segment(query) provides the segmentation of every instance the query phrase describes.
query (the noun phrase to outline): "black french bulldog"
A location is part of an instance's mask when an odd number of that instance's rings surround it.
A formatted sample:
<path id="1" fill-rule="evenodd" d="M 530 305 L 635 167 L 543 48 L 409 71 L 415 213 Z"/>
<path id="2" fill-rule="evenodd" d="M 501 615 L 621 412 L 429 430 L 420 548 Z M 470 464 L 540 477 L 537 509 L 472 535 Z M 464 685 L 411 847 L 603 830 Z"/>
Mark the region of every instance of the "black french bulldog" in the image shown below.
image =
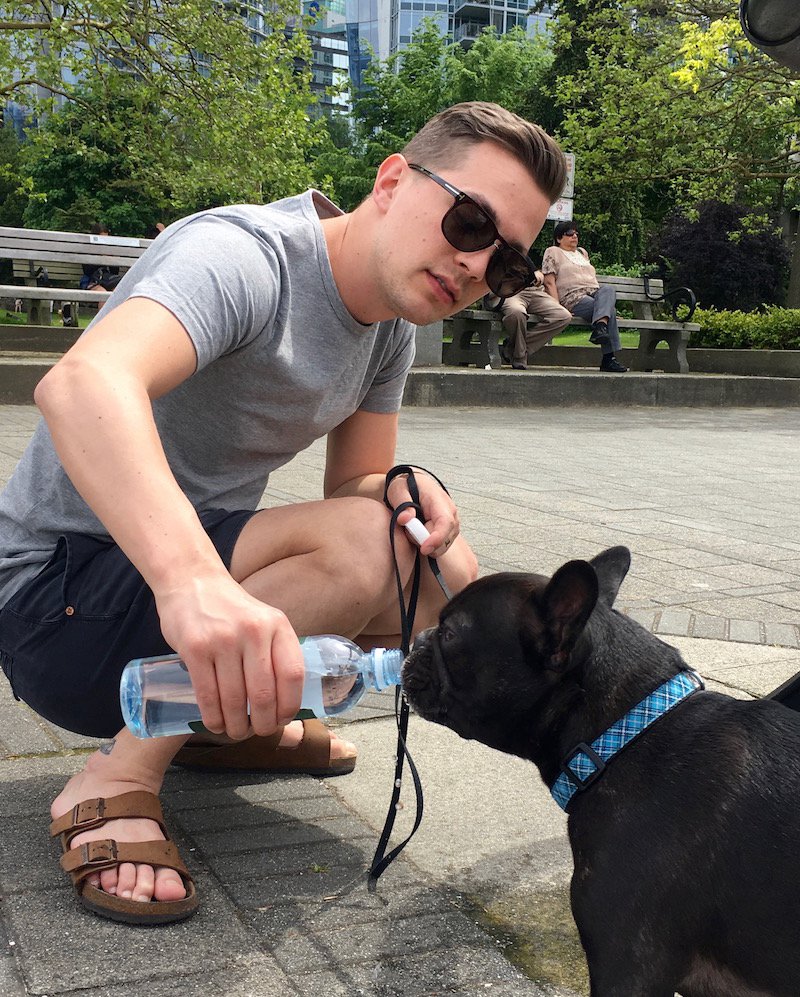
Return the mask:
<path id="1" fill-rule="evenodd" d="M 773 700 L 743 701 L 703 689 L 678 652 L 611 607 L 631 562 L 628 549 L 615 546 L 590 561 L 569 561 L 550 579 L 535 574 L 503 573 L 477 580 L 444 608 L 439 625 L 418 636 L 403 671 L 403 687 L 416 712 L 467 737 L 534 762 L 551 790 L 559 778 L 571 791 L 568 828 L 575 866 L 571 888 L 572 909 L 588 962 L 592 997 L 706 997 L 800 997 L 800 715 Z M 686 695 L 605 764 L 588 753 L 590 775 L 562 776 L 562 764 L 579 745 L 583 750 L 661 685 L 676 676 Z M 590 784 L 577 790 L 581 777 Z"/>

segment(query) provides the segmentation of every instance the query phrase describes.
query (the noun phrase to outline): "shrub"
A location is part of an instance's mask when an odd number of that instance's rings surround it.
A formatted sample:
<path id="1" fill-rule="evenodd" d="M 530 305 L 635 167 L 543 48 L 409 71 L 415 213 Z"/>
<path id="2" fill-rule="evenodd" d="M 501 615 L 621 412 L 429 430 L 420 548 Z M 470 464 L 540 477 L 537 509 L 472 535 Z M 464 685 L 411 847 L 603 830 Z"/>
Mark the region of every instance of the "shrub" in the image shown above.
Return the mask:
<path id="1" fill-rule="evenodd" d="M 650 247 L 651 258 L 663 256 L 671 264 L 670 286 L 683 285 L 691 288 L 704 308 L 755 310 L 766 304 L 778 304 L 784 300 L 789 264 L 789 254 L 773 223 L 751 208 L 711 200 L 699 204 L 691 219 L 680 214 L 672 216 Z"/>
<path id="2" fill-rule="evenodd" d="M 787 309 L 768 305 L 762 312 L 722 311 L 697 308 L 691 321 L 701 324 L 700 330 L 691 336 L 691 347 L 741 349 L 800 349 L 800 309 Z"/>

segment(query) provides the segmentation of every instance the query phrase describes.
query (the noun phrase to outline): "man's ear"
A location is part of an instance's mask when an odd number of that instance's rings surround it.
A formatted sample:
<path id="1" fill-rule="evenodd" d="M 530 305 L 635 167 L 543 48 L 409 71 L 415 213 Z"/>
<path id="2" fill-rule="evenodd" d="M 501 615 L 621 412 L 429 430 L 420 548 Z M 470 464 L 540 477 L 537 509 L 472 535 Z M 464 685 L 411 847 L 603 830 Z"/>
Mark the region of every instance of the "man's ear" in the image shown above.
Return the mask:
<path id="1" fill-rule="evenodd" d="M 386 213 L 396 193 L 399 182 L 408 170 L 408 163 L 401 154 L 395 153 L 386 158 L 378 168 L 372 191 L 372 199 L 379 211 Z"/>

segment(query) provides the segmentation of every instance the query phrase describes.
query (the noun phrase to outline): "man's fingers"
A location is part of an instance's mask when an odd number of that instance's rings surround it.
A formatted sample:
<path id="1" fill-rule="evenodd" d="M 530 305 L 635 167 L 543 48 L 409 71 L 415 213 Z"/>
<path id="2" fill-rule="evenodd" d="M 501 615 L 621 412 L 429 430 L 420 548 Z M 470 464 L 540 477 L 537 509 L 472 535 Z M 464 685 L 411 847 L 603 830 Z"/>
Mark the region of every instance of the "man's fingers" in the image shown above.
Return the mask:
<path id="1" fill-rule="evenodd" d="M 296 635 L 288 624 L 276 631 L 272 643 L 272 660 L 280 662 L 280 667 L 275 670 L 275 683 L 276 717 L 278 725 L 285 725 L 295 717 L 300 708 L 305 674 L 304 662 L 301 648 Z"/>
<path id="2" fill-rule="evenodd" d="M 200 710 L 204 726 L 211 732 L 222 734 L 225 730 L 225 723 L 219 697 L 219 691 L 213 662 L 209 659 L 197 659 L 184 653 L 184 661 L 189 668 L 196 702 Z"/>
<path id="3" fill-rule="evenodd" d="M 247 691 L 241 657 L 235 649 L 223 654 L 218 654 L 215 660 L 215 671 L 225 732 L 228 737 L 238 740 L 247 737 L 250 732 L 250 724 L 247 708 Z"/>

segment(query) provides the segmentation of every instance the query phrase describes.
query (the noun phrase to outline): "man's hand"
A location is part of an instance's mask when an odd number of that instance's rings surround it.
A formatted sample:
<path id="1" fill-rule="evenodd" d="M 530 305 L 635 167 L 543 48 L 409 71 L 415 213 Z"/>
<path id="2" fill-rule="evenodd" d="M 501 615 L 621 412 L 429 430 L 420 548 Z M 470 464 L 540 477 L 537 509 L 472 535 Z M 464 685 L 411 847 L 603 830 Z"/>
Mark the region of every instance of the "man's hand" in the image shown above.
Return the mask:
<path id="1" fill-rule="evenodd" d="M 460 526 L 457 508 L 450 497 L 441 487 L 435 479 L 425 472 L 414 470 L 422 511 L 421 519 L 431 535 L 420 547 L 421 554 L 439 557 L 445 554 L 460 532 Z M 411 499 L 406 475 L 399 475 L 392 480 L 386 496 L 394 509 Z M 398 524 L 403 526 L 416 515 L 414 509 L 409 508 L 398 516 Z"/>
<path id="2" fill-rule="evenodd" d="M 283 613 L 252 597 L 225 572 L 209 578 L 197 577 L 177 590 L 157 595 L 157 606 L 165 638 L 186 663 L 205 727 L 213 733 L 223 733 L 234 739 L 242 739 L 252 734 L 266 735 L 293 719 L 300 706 L 304 677 L 304 664 L 297 636 Z"/>

